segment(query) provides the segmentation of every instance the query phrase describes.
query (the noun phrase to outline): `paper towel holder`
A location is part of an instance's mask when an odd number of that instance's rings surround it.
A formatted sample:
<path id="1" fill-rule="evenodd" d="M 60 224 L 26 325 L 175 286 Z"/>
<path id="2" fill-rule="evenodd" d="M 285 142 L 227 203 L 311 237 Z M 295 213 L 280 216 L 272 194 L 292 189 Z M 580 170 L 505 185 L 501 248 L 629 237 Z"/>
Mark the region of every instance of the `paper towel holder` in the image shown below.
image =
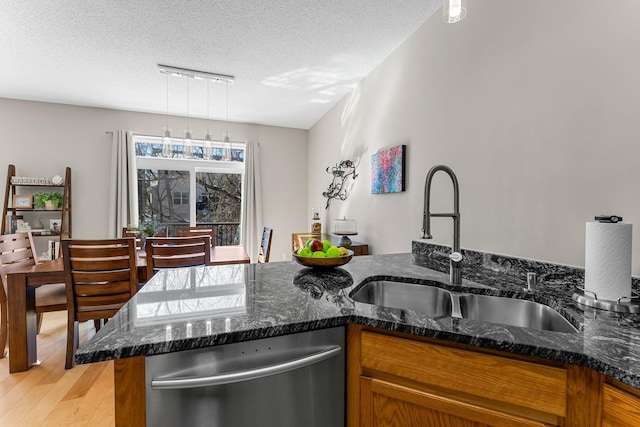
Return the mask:
<path id="1" fill-rule="evenodd" d="M 616 215 L 599 215 L 594 217 L 594 220 L 599 222 L 606 223 L 615 223 L 623 221 L 623 217 Z"/>
<path id="2" fill-rule="evenodd" d="M 620 313 L 630 313 L 635 314 L 640 313 L 640 297 L 632 289 L 632 297 L 620 297 L 617 301 L 598 299 L 596 294 L 583 288 L 576 286 L 576 291 L 571 298 L 579 304 L 589 307 Z"/>

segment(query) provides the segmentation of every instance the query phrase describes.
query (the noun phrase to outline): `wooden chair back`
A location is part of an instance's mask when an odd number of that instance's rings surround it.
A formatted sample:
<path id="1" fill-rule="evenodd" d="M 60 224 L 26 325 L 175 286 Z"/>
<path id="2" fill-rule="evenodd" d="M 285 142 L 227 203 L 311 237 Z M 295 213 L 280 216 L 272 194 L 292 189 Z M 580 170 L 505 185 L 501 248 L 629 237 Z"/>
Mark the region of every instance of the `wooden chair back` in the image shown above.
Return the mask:
<path id="1" fill-rule="evenodd" d="M 122 238 L 118 239 L 94 240 L 62 239 L 62 252 L 67 294 L 68 314 L 68 325 L 66 369 L 73 367 L 75 352 L 78 346 L 78 322 L 82 321 L 111 318 L 137 291 L 138 281 L 136 259 L 136 244 L 134 238 Z"/>
<path id="2" fill-rule="evenodd" d="M 144 245 L 144 241 L 142 239 L 142 234 L 136 231 L 130 230 L 126 229 L 128 228 L 123 228 L 122 235 L 123 238 L 127 238 L 132 237 L 136 239 L 136 245 L 137 249 L 142 249 Z"/>
<path id="3" fill-rule="evenodd" d="M 4 349 L 6 345 L 8 333 L 7 274 L 27 270 L 38 264 L 38 260 L 33 250 L 34 245 L 31 233 L 19 233 L 0 235 L 0 280 L 2 284 L 0 291 L 0 358 L 4 356 Z M 67 310 L 65 287 L 62 283 L 43 286 L 36 289 L 36 299 L 37 331 L 39 332 L 42 319 L 42 313 L 52 311 Z"/>
<path id="4" fill-rule="evenodd" d="M 259 251 L 258 262 L 261 263 L 265 263 L 269 261 L 270 252 L 272 237 L 272 229 L 268 227 L 264 227 L 263 230 L 260 247 Z"/>
<path id="5" fill-rule="evenodd" d="M 211 247 L 214 247 L 216 243 L 216 231 L 215 226 L 197 226 L 193 227 L 187 226 L 175 226 L 175 233 L 176 237 L 204 236 L 209 236 L 211 239 Z"/>
<path id="6" fill-rule="evenodd" d="M 211 264 L 211 247 L 209 234 L 200 236 L 178 237 L 161 237 L 147 238 L 145 248 L 146 252 L 147 272 L 147 277 L 151 278 L 155 271 L 161 268 L 170 268 L 194 266 Z"/>

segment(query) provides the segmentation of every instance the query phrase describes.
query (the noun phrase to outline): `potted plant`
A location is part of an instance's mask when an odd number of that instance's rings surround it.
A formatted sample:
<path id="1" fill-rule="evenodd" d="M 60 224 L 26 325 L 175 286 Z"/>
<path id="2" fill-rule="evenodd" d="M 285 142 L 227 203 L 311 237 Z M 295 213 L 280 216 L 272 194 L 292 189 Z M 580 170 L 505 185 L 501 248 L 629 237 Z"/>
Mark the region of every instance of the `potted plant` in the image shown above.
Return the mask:
<path id="1" fill-rule="evenodd" d="M 151 223 L 145 223 L 140 226 L 139 231 L 142 235 L 144 237 L 153 237 L 156 233 L 158 229 L 157 225 L 155 223 L 149 222 Z"/>
<path id="2" fill-rule="evenodd" d="M 50 193 L 44 193 L 36 194 L 34 198 L 35 200 L 34 204 L 36 208 L 44 208 L 47 210 L 60 209 L 63 198 L 63 194 L 56 192 Z"/>

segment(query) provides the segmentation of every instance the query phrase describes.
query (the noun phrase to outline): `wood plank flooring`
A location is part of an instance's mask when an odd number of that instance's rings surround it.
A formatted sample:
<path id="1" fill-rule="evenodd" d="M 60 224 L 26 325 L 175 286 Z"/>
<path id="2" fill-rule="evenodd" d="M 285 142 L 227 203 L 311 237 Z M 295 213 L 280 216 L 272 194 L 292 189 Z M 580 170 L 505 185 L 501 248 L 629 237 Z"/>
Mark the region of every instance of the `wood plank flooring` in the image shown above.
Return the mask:
<path id="1" fill-rule="evenodd" d="M 73 369 L 65 370 L 66 323 L 67 319 L 66 311 L 45 313 L 41 332 L 37 339 L 39 365 L 26 372 L 9 374 L 8 356 L 0 360 L 0 427 L 62 426 L 74 426 L 108 427 L 115 426 L 114 409 L 113 361 L 82 365 L 76 365 Z M 93 322 L 82 322 L 80 326 L 80 345 L 86 342 L 94 333 Z"/>

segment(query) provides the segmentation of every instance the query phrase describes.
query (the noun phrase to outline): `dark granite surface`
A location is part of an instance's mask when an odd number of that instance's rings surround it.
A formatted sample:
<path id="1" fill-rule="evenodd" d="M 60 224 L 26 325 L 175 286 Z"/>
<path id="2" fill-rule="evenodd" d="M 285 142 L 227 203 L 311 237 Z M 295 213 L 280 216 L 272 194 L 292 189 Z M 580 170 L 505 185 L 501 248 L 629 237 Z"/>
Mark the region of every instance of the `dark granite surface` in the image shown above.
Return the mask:
<path id="1" fill-rule="evenodd" d="M 356 323 L 476 346 L 586 366 L 640 389 L 640 315 L 615 315 L 598 310 L 582 311 L 571 299 L 575 284 L 582 283 L 581 270 L 573 268 L 469 251 L 465 251 L 462 288 L 448 285 L 448 260 L 439 253 L 449 249 L 414 241 L 412 253 L 355 257 L 345 266 L 331 270 L 310 270 L 292 262 L 279 262 L 167 270 L 160 272 L 87 343 L 78 350 L 76 360 L 79 364 L 139 355 L 151 355 Z M 497 295 L 532 300 L 549 305 L 559 311 L 579 329 L 578 333 L 550 332 L 448 317 L 436 317 L 407 310 L 370 305 L 352 301 L 347 295 L 362 282 L 382 278 L 401 278 L 407 282 L 436 285 L 452 291 Z M 532 293 L 523 291 L 527 271 L 537 272 L 540 289 Z"/>

